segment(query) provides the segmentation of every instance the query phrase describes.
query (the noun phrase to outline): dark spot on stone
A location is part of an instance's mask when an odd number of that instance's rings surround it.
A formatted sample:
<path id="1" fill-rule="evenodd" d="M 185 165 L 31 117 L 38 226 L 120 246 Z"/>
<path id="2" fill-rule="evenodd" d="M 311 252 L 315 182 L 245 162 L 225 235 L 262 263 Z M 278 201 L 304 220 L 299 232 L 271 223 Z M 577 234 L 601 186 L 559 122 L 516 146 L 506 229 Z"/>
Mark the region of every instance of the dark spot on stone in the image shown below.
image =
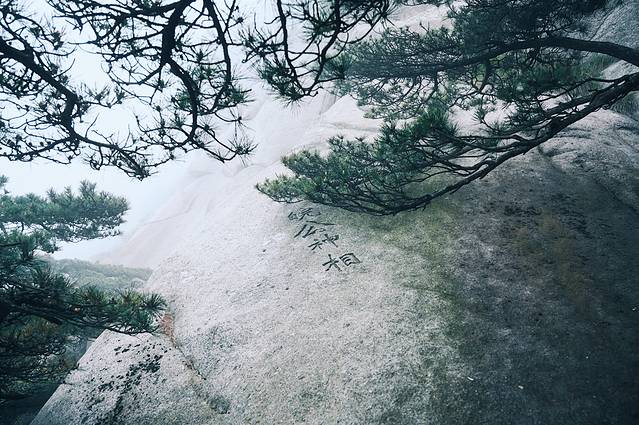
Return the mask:
<path id="1" fill-rule="evenodd" d="M 224 397 L 220 395 L 216 395 L 212 397 L 208 400 L 209 406 L 215 411 L 220 414 L 229 414 L 231 404 L 229 400 Z"/>

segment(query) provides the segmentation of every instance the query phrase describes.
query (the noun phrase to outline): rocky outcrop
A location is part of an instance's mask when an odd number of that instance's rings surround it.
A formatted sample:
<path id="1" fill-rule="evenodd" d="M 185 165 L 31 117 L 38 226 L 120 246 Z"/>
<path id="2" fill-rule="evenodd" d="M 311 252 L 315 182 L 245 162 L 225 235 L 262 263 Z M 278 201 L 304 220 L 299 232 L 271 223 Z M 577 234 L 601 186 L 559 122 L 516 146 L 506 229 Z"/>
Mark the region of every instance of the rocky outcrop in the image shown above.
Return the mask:
<path id="1" fill-rule="evenodd" d="M 639 423 L 639 281 L 639 125 L 635 120 L 603 110 L 537 150 L 509 162 L 486 178 L 420 211 L 379 219 L 311 205 L 279 205 L 255 192 L 253 184 L 280 171 L 277 148 L 254 165 L 228 172 L 199 172 L 154 221 L 145 225 L 116 258 L 134 265 L 152 265 L 155 269 L 146 289 L 164 294 L 171 308 L 158 335 L 126 337 L 106 332 L 92 345 L 76 370 L 47 403 L 33 425 L 152 424 L 605 424 Z M 339 129 L 350 134 L 368 134 L 377 124 L 363 119 L 350 100 L 318 100 L 304 113 L 293 111 L 304 124 L 287 133 L 284 120 L 273 126 L 271 109 L 262 119 L 257 111 L 252 125 L 265 141 L 286 149 L 318 143 Z"/>
<path id="2" fill-rule="evenodd" d="M 421 211 L 388 218 L 364 217 L 316 206 L 273 204 L 240 180 L 223 195 L 207 191 L 213 177 L 200 177 L 184 193 L 209 207 L 192 223 L 173 253 L 157 267 L 147 288 L 167 296 L 172 315 L 163 335 L 136 337 L 103 334 L 39 415 L 34 424 L 106 424 L 391 423 L 414 424 L 469 423 L 631 423 L 639 417 L 637 384 L 639 307 L 639 229 L 637 123 L 610 113 L 602 113 L 540 150 L 513 161 L 489 177 Z M 243 170 L 254 182 L 274 173 L 271 167 Z M 175 226 L 170 219 L 163 224 L 169 231 Z M 327 235 L 334 238 L 313 249 Z"/>

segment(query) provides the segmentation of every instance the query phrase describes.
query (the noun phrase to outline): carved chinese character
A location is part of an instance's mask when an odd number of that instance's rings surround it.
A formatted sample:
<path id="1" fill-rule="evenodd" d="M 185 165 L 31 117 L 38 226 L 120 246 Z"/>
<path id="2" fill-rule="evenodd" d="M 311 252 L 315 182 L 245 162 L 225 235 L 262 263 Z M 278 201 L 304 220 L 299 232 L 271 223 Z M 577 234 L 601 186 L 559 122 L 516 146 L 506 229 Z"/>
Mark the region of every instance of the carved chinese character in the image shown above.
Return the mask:
<path id="1" fill-rule="evenodd" d="M 308 223 L 309 223 L 326 226 L 333 226 L 336 224 L 332 223 L 325 222 L 321 222 L 314 220 L 304 220 Z"/>
<path id="2" fill-rule="evenodd" d="M 341 261 L 342 261 L 344 265 L 349 266 L 356 264 L 360 264 L 362 262 L 352 253 L 347 253 L 339 257 Z"/>
<path id="3" fill-rule="evenodd" d="M 310 208 L 302 208 L 296 212 L 291 212 L 288 216 L 289 220 L 294 220 L 301 221 L 303 220 L 307 217 L 315 217 L 319 216 L 322 212 L 316 211 L 312 208 L 308 207 Z"/>
<path id="4" fill-rule="evenodd" d="M 327 271 L 332 270 L 330 269 L 334 267 L 339 271 L 341 271 L 341 268 L 339 266 L 339 262 L 337 259 L 333 259 L 331 255 L 329 253 L 328 256 L 329 260 L 321 265 L 325 266 L 329 266 L 324 270 Z"/>
<path id="5" fill-rule="evenodd" d="M 334 242 L 339 239 L 339 235 L 333 235 L 331 236 L 325 232 L 324 237 L 325 238 L 319 239 L 316 238 L 312 244 L 308 246 L 313 251 L 315 251 L 315 249 L 322 249 L 323 244 L 329 243 L 336 247 L 339 246 Z"/>
<path id="6" fill-rule="evenodd" d="M 341 260 L 342 265 L 349 267 L 352 265 L 359 264 L 362 262 L 355 255 L 354 253 L 347 253 L 340 256 L 339 258 L 335 259 L 328 253 L 328 261 L 322 264 L 324 266 L 329 266 L 324 270 L 329 272 L 334 266 L 338 271 L 342 271 L 339 265 Z"/>
<path id="7" fill-rule="evenodd" d="M 300 236 L 303 238 L 306 238 L 319 232 L 323 232 L 326 230 L 323 228 L 319 228 L 312 225 L 306 224 L 304 224 L 297 234 L 293 237 L 296 238 Z"/>

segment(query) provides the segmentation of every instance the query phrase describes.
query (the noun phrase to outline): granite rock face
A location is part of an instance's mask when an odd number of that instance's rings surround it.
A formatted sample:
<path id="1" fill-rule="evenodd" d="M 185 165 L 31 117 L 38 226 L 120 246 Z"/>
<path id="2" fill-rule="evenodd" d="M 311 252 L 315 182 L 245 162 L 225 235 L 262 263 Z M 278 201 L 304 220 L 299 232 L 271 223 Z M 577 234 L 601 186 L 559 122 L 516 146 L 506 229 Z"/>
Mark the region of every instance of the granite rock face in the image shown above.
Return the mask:
<path id="1" fill-rule="evenodd" d="M 271 202 L 252 188 L 255 183 L 282 170 L 276 156 L 233 172 L 199 172 L 156 218 L 138 231 L 125 250 L 113 256 L 129 264 L 155 267 L 146 289 L 163 294 L 171 308 L 159 334 L 130 337 L 104 332 L 40 413 L 32 425 L 173 424 L 615 424 L 639 422 L 639 222 L 639 122 L 612 112 L 601 111 L 531 153 L 511 161 L 487 177 L 420 211 L 377 219 L 313 205 L 282 205 Z M 286 149 L 317 144 L 338 130 L 346 134 L 370 134 L 378 123 L 363 119 L 350 100 L 326 98 L 308 106 L 309 114 L 301 114 Z M 274 142 L 287 133 L 285 124 L 274 126 L 255 113 L 254 126 Z"/>
<path id="2" fill-rule="evenodd" d="M 205 214 L 152 275 L 148 289 L 165 295 L 172 309 L 164 334 L 134 338 L 103 333 L 33 424 L 271 424 L 386 423 L 409 424 L 473 423 L 631 423 L 639 418 L 638 382 L 639 304 L 639 216 L 636 123 L 613 115 L 595 117 L 566 137 L 509 164 L 489 177 L 422 211 L 384 219 L 359 216 L 316 206 L 285 206 L 272 203 L 254 191 L 236 188 L 222 201 L 212 193 L 209 220 Z M 202 194 L 210 183 L 204 176 L 187 190 Z M 271 170 L 246 170 L 256 181 L 270 174 Z M 312 248 L 327 235 L 335 239 Z"/>

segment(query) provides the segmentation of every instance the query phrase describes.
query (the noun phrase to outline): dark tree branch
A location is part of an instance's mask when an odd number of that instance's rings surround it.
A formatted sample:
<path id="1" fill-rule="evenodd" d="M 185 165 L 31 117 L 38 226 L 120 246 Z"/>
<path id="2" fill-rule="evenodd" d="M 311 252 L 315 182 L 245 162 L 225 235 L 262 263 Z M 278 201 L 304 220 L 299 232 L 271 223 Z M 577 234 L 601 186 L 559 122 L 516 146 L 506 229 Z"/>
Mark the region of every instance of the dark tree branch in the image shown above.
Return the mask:
<path id="1" fill-rule="evenodd" d="M 585 6 L 577 0 L 562 2 L 539 0 L 508 2 L 500 0 L 472 0 L 450 10 L 454 27 L 415 32 L 408 29 L 390 29 L 374 39 L 361 42 L 347 50 L 343 78 L 337 85 L 342 92 L 351 92 L 374 115 L 386 118 L 388 122 L 374 143 L 336 138 L 330 140 L 330 153 L 326 156 L 304 151 L 284 158 L 284 164 L 294 173 L 258 184 L 258 189 L 277 201 L 294 202 L 305 200 L 376 215 L 392 214 L 424 207 L 433 200 L 483 177 L 512 158 L 522 155 L 561 133 L 566 128 L 602 108 L 610 108 L 639 88 L 639 73 L 629 72 L 614 80 L 601 77 L 604 68 L 618 60 L 639 67 L 639 50 L 615 43 L 576 37 L 584 16 L 603 6 L 605 2 Z M 470 110 L 481 129 L 463 135 L 454 123 L 454 110 Z M 412 120 L 399 129 L 392 123 L 399 118 Z M 504 110 L 501 116 L 491 113 Z"/>

